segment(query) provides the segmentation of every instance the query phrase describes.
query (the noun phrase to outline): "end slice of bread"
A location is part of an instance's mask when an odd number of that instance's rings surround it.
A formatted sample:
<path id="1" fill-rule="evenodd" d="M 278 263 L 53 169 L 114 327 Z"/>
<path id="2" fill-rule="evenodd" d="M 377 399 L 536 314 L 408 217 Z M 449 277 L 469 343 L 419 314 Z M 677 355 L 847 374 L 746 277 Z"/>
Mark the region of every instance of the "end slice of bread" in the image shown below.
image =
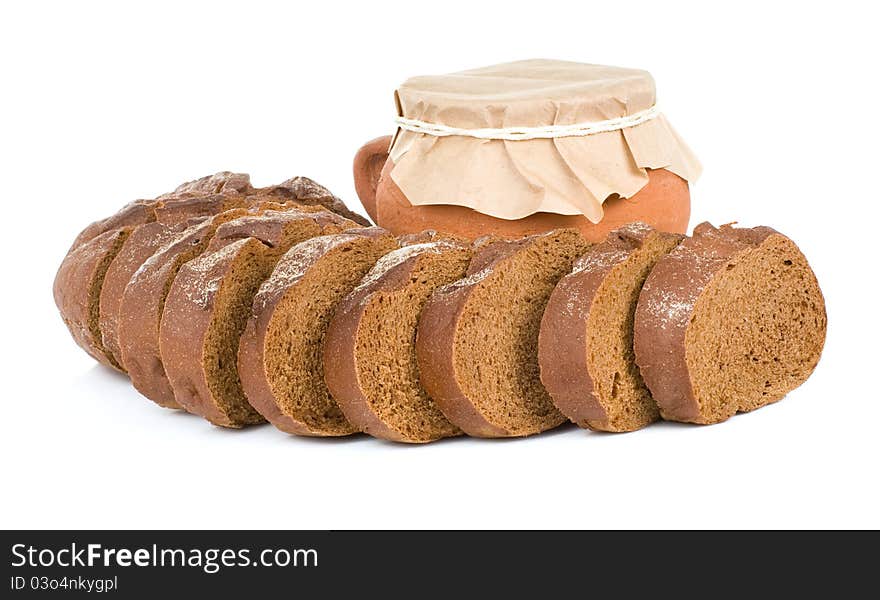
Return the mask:
<path id="1" fill-rule="evenodd" d="M 356 427 L 373 436 L 394 441 L 420 443 L 461 434 L 461 430 L 448 421 L 421 384 L 415 350 L 416 329 L 422 308 L 434 289 L 464 277 L 472 252 L 469 245 L 450 240 L 438 240 L 406 246 L 385 255 L 338 307 L 326 335 L 324 353 L 324 376 L 329 390 L 350 422 Z"/>
<path id="2" fill-rule="evenodd" d="M 539 358 L 542 382 L 563 414 L 581 427 L 604 431 L 623 432 L 640 429 L 659 418 L 659 411 L 643 381 L 635 361 L 633 346 L 633 324 L 637 301 L 644 282 L 656 262 L 674 248 L 684 236 L 659 232 L 644 224 L 634 223 L 612 231 L 604 242 L 595 246 L 575 262 L 571 273 L 562 278 L 553 292 L 543 316 L 539 341 Z"/>
<path id="3" fill-rule="evenodd" d="M 718 229 L 705 222 L 695 228 L 694 234 L 658 262 L 643 287 L 635 315 L 634 348 L 638 367 L 659 408 L 664 419 L 705 424 L 721 422 L 739 412 L 750 411 L 776 401 L 805 381 L 818 362 L 826 335 L 827 320 L 822 292 L 806 258 L 789 238 L 768 227 L 741 229 L 726 225 Z"/>
<path id="4" fill-rule="evenodd" d="M 540 381 L 538 361 L 538 334 L 544 308 L 557 281 L 570 270 L 574 260 L 587 250 L 588 245 L 575 229 L 565 229 L 512 241 L 488 242 L 472 259 L 468 277 L 437 289 L 426 304 L 419 321 L 416 348 L 422 383 L 448 419 L 470 435 L 482 437 L 501 437 L 530 435 L 556 427 L 567 420 L 556 408 Z"/>
<path id="5" fill-rule="evenodd" d="M 105 276 L 110 265 L 131 233 L 132 227 L 128 226 L 104 232 L 84 243 L 68 253 L 58 271 L 53 286 L 54 299 L 63 319 L 75 341 L 91 356 L 103 364 L 118 370 L 124 370 L 116 358 L 104 345 L 100 329 L 100 296 Z"/>
<path id="6" fill-rule="evenodd" d="M 323 373 L 324 338 L 330 321 L 339 302 L 353 289 L 379 258 L 397 247 L 397 241 L 387 232 L 377 228 L 365 228 L 344 233 L 314 238 L 291 248 L 278 263 L 269 279 L 264 282 L 254 299 L 252 315 L 241 338 L 238 361 L 238 370 L 245 393 L 252 406 L 279 429 L 294 434 L 317 436 L 338 436 L 352 434 L 358 430 L 347 420 L 327 388 Z"/>

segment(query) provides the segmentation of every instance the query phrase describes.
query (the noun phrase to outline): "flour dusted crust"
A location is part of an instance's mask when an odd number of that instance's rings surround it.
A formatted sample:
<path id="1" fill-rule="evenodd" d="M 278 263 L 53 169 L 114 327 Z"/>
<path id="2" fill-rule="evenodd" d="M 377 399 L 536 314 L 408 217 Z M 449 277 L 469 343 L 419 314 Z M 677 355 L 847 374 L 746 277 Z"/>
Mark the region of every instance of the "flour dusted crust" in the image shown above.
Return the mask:
<path id="1" fill-rule="evenodd" d="M 248 174 L 223 171 L 178 185 L 173 191 L 161 195 L 154 199 L 133 201 L 109 217 L 91 223 L 75 239 L 70 250 L 107 231 L 125 227 L 134 227 L 157 220 L 168 223 L 180 222 L 192 217 L 207 216 L 234 208 L 255 205 L 261 202 L 299 203 L 305 206 L 321 206 L 364 226 L 371 225 L 367 219 L 352 211 L 325 187 L 306 177 L 294 177 L 280 184 L 263 188 L 253 188 Z"/>
<path id="2" fill-rule="evenodd" d="M 218 317 L 226 319 L 231 316 L 217 313 L 217 295 L 235 264 L 246 252 L 256 256 L 259 263 L 273 263 L 272 254 L 285 251 L 291 243 L 304 240 L 292 238 L 287 228 L 299 225 L 313 236 L 361 228 L 358 224 L 320 207 L 282 211 L 273 210 L 240 217 L 222 224 L 216 229 L 205 254 L 185 264 L 175 278 L 168 295 L 162 316 L 159 334 L 160 355 L 177 403 L 189 412 L 200 415 L 216 425 L 235 428 L 263 422 L 263 417 L 243 402 L 232 411 L 225 407 L 212 390 L 210 374 L 204 368 L 203 355 L 211 326 Z"/>
<path id="3" fill-rule="evenodd" d="M 71 250 L 104 232 L 124 227 L 134 227 L 157 220 L 157 209 L 160 209 L 170 201 L 190 200 L 203 196 L 232 195 L 246 195 L 253 192 L 248 175 L 224 171 L 182 184 L 173 191 L 151 200 L 137 200 L 129 203 L 112 216 L 94 222 L 85 228 L 77 237 L 71 246 Z M 177 221 L 186 220 L 184 216 Z"/>
<path id="4" fill-rule="evenodd" d="M 243 388 L 250 403 L 261 415 L 282 431 L 294 434 L 310 436 L 345 435 L 357 432 L 356 428 L 346 422 L 332 430 L 309 423 L 282 408 L 282 400 L 277 398 L 270 375 L 267 370 L 267 336 L 276 310 L 289 293 L 296 293 L 296 288 L 312 269 L 317 267 L 327 255 L 337 249 L 342 248 L 361 238 L 370 238 L 390 250 L 397 244 L 386 230 L 370 227 L 339 234 L 322 236 L 308 240 L 291 248 L 277 264 L 271 276 L 263 284 L 254 299 L 252 314 L 241 337 L 238 360 L 238 370 Z M 328 410 L 336 421 L 345 419 L 335 402 Z"/>
<path id="5" fill-rule="evenodd" d="M 281 201 L 289 200 L 297 202 L 307 206 L 321 206 L 363 226 L 368 227 L 372 224 L 369 220 L 348 208 L 343 201 L 333 194 L 328 189 L 307 177 L 298 176 L 287 180 L 278 185 L 259 189 L 257 195 L 271 197 Z"/>
<path id="6" fill-rule="evenodd" d="M 788 238 L 768 226 L 741 230 L 728 225 L 716 228 L 706 222 L 695 227 L 694 234 L 657 263 L 643 287 L 635 315 L 634 346 L 637 363 L 643 377 L 660 409 L 664 419 L 700 423 L 718 422 L 736 413 L 756 408 L 777 400 L 806 379 L 818 361 L 825 335 L 826 323 L 824 301 L 814 276 L 802 254 Z M 796 377 L 783 382 L 784 387 L 755 400 L 740 394 L 731 394 L 716 411 L 708 407 L 720 400 L 697 390 L 698 373 L 694 371 L 695 359 L 714 360 L 711 356 L 694 356 L 690 347 L 707 335 L 688 335 L 694 329 L 703 299 L 708 298 L 727 277 L 736 274 L 742 263 L 780 248 L 790 256 L 775 267 L 781 270 L 801 266 L 805 273 L 802 289 L 793 290 L 799 304 L 816 307 L 816 322 L 809 332 L 817 344 L 803 356 L 806 363 Z M 736 328 L 728 335 L 729 345 L 740 344 L 750 354 L 779 341 L 762 332 L 753 339 L 740 334 Z M 748 326 L 748 318 L 739 316 L 731 295 L 731 303 L 701 316 L 701 320 L 719 319 L 716 327 L 738 319 Z M 756 285 L 755 296 L 744 298 L 746 305 L 753 304 L 768 283 L 766 273 L 755 272 L 748 279 Z M 722 380 L 725 364 L 718 364 L 711 380 Z M 774 297 L 770 309 L 783 308 L 787 300 Z M 744 382 L 750 379 L 748 371 L 733 375 Z M 776 366 L 774 375 L 784 375 L 782 367 Z M 755 356 L 751 358 L 757 363 L 764 361 Z M 783 318 L 782 326 L 790 322 Z"/>
<path id="7" fill-rule="evenodd" d="M 423 442 L 460 434 L 460 430 L 441 415 L 436 407 L 428 406 L 421 417 L 432 422 L 420 427 L 418 434 L 407 433 L 384 419 L 368 397 L 368 393 L 360 381 L 357 353 L 359 337 L 380 335 L 380 332 L 362 330 L 365 312 L 373 300 L 383 294 L 398 292 L 412 285 L 419 260 L 429 254 L 439 255 L 451 251 L 461 252 L 469 246 L 460 241 L 443 238 L 430 231 L 419 235 L 407 236 L 399 241 L 411 243 L 382 257 L 356 288 L 340 304 L 329 327 L 325 340 L 324 373 L 327 386 L 350 422 L 361 430 L 373 436 L 393 441 L 408 442 Z M 434 404 L 432 399 L 427 398 L 428 404 Z"/>
<path id="8" fill-rule="evenodd" d="M 286 228 L 293 222 L 310 221 L 323 233 L 336 233 L 349 229 L 360 229 L 360 225 L 344 217 L 321 206 L 274 205 L 278 208 L 257 209 L 258 213 L 237 218 L 219 226 L 209 244 L 208 251 L 213 251 L 240 239 L 253 237 L 273 248 L 284 241 Z M 272 206 L 272 202 L 262 206 Z"/>
<path id="9" fill-rule="evenodd" d="M 659 417 L 655 406 L 650 407 L 650 414 L 638 422 L 630 416 L 629 423 L 610 423 L 611 417 L 601 399 L 600 385 L 593 378 L 600 375 L 592 372 L 592 356 L 609 351 L 608 347 L 591 347 L 590 317 L 600 291 L 618 267 L 625 266 L 650 240 L 662 244 L 669 248 L 681 240 L 684 236 L 659 232 L 641 223 L 633 223 L 612 231 L 604 242 L 593 247 L 582 257 L 575 262 L 571 273 L 562 278 L 554 290 L 544 312 L 539 339 L 539 358 L 542 382 L 553 398 L 554 405 L 573 422 L 583 427 L 609 431 L 627 431 L 644 426 Z M 617 325 L 612 319 L 625 318 L 624 314 L 608 315 L 608 325 L 594 322 L 593 327 L 602 328 Z M 619 281 L 619 286 L 632 285 L 631 280 Z M 627 373 L 617 372 L 614 377 L 627 377 Z M 631 340 L 625 340 L 624 345 L 631 347 Z M 618 288 L 613 293 L 622 294 L 623 290 Z M 599 337 L 602 343 L 608 344 L 608 340 Z M 629 400 L 614 398 L 618 402 Z M 616 332 L 602 331 L 608 335 Z"/>
<path id="10" fill-rule="evenodd" d="M 248 174 L 222 171 L 214 174 L 202 177 L 179 185 L 174 191 L 161 195 L 158 199 L 163 199 L 195 195 L 235 194 L 246 195 L 255 192 Z"/>
<path id="11" fill-rule="evenodd" d="M 128 204 L 112 216 L 93 222 L 80 232 L 69 249 L 68 254 L 72 252 L 90 240 L 109 231 L 135 226 L 150 222 L 155 220 L 155 201 L 145 200 L 139 200 Z"/>

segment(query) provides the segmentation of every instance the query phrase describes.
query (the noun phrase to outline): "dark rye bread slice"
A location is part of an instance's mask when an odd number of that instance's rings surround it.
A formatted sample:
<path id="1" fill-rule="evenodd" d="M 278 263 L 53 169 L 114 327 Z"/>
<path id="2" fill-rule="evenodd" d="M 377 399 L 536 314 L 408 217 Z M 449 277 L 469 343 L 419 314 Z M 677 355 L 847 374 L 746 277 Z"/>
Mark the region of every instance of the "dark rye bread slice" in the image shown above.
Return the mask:
<path id="1" fill-rule="evenodd" d="M 280 260 L 269 279 L 263 283 L 254 299 L 252 314 L 241 338 L 238 361 L 238 371 L 246 397 L 252 406 L 279 429 L 290 433 L 314 436 L 339 436 L 355 433 L 358 429 L 349 423 L 328 390 L 323 376 L 323 343 L 327 327 L 337 305 L 358 283 L 380 257 L 399 247 L 394 237 L 380 228 L 366 228 L 340 234 L 317 237 L 294 246 Z"/>
<path id="2" fill-rule="evenodd" d="M 642 223 L 633 223 L 610 232 L 606 240 L 595 246 L 575 262 L 571 273 L 561 279 L 552 293 L 543 316 L 539 338 L 539 359 L 541 380 L 559 410 L 574 423 L 589 429 L 616 432 L 635 431 L 659 419 L 659 411 L 640 375 L 633 352 L 633 321 L 639 294 L 648 275 L 658 260 L 676 247 L 684 236 L 659 232 Z"/>
<path id="3" fill-rule="evenodd" d="M 145 396 L 163 407 L 179 408 L 164 370 L 159 351 L 159 326 L 167 294 L 181 266 L 204 252 L 217 227 L 230 220 L 250 214 L 246 209 L 234 209 L 207 219 L 188 228 L 162 247 L 139 267 L 126 286 L 120 303 L 118 321 L 118 341 L 123 364 L 136 388 Z"/>
<path id="4" fill-rule="evenodd" d="M 525 436 L 556 427 L 565 421 L 540 382 L 537 349 L 540 323 L 544 308 L 557 281 L 570 270 L 573 263 L 589 247 L 575 229 L 563 229 L 514 241 L 489 242 L 473 258 L 466 278 L 437 289 L 424 307 L 419 320 L 416 349 L 422 384 L 449 420 L 470 435 L 481 437 Z"/>
<path id="5" fill-rule="evenodd" d="M 636 311 L 634 341 L 636 361 L 664 419 L 706 424 L 721 422 L 739 412 L 746 412 L 777 401 L 805 381 L 815 368 L 824 345 L 827 323 L 824 300 L 815 276 L 803 254 L 789 238 L 768 227 L 741 229 L 726 225 L 718 229 L 705 222 L 695 228 L 693 235 L 657 263 L 644 285 Z"/>
<path id="6" fill-rule="evenodd" d="M 104 348 L 121 367 L 123 362 L 119 340 L 119 319 L 122 297 L 127 285 L 136 271 L 154 254 L 164 245 L 178 236 L 189 226 L 186 222 L 170 225 L 155 221 L 135 228 L 124 242 L 108 268 L 100 291 L 99 310 L 99 328 Z"/>
<path id="7" fill-rule="evenodd" d="M 69 252 L 62 263 L 56 275 L 53 286 L 54 299 L 64 321 L 77 344 L 99 362 L 118 370 L 123 370 L 115 357 L 104 347 L 99 325 L 99 310 L 100 294 L 107 269 L 131 233 L 133 227 L 121 227 L 100 234 Z"/>
<path id="8" fill-rule="evenodd" d="M 402 247 L 382 257 L 353 291 L 340 303 L 328 328 L 324 344 L 324 374 L 327 387 L 352 425 L 373 436 L 394 441 L 420 443 L 461 434 L 461 430 L 449 422 L 421 385 L 415 350 L 416 329 L 421 309 L 434 289 L 464 277 L 472 254 L 469 245 L 449 240 L 441 240 Z"/>
<path id="9" fill-rule="evenodd" d="M 254 296 L 259 286 L 271 273 L 280 256 L 293 245 L 309 238 L 361 227 L 353 222 L 323 208 L 311 210 L 269 211 L 227 222 L 218 228 L 205 254 L 182 266 L 167 296 L 159 332 L 160 355 L 177 402 L 189 412 L 201 415 L 217 426 L 240 427 L 265 421 L 247 402 L 237 371 L 237 358 L 240 335 L 250 314 Z"/>

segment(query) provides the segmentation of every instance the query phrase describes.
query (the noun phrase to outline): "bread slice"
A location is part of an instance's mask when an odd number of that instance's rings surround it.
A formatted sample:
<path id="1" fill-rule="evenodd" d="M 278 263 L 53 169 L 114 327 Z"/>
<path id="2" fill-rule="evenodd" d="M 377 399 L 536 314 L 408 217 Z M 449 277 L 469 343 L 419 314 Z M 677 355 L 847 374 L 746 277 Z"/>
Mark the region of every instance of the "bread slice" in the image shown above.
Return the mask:
<path id="1" fill-rule="evenodd" d="M 68 253 L 58 271 L 53 284 L 53 292 L 56 304 L 64 321 L 75 341 L 91 356 L 103 364 L 121 371 L 122 367 L 111 352 L 104 347 L 99 325 L 99 312 L 100 294 L 107 269 L 131 233 L 132 227 L 126 226 L 101 233 Z"/>
<path id="2" fill-rule="evenodd" d="M 218 426 L 239 427 L 263 422 L 263 417 L 250 406 L 242 389 L 236 366 L 240 334 L 250 314 L 254 296 L 259 286 L 270 274 L 281 255 L 293 245 L 313 237 L 361 226 L 322 208 L 308 210 L 268 211 L 230 221 L 220 226 L 209 244 L 207 253 L 183 265 L 176 277 L 166 299 L 159 332 L 160 355 L 177 402 L 188 411 L 202 416 Z"/>
<path id="3" fill-rule="evenodd" d="M 238 361 L 238 370 L 246 397 L 252 406 L 279 429 L 291 433 L 316 436 L 348 435 L 358 430 L 347 420 L 328 390 L 323 377 L 323 342 L 327 327 L 337 305 L 353 289 L 379 258 L 397 247 L 397 242 L 390 234 L 378 228 L 366 228 L 341 234 L 317 237 L 294 246 L 280 260 L 269 279 L 262 284 L 254 300 L 252 313 L 241 339 Z"/>
<path id="4" fill-rule="evenodd" d="M 421 310 L 433 289 L 464 277 L 472 252 L 469 245 L 453 241 L 434 241 L 404 247 L 393 251 L 381 258 L 355 289 L 342 301 L 328 327 L 324 349 L 324 377 L 329 390 L 351 425 L 373 436 L 395 441 L 419 443 L 462 434 L 459 428 L 449 422 L 421 385 L 415 351 L 416 328 Z"/>
<path id="5" fill-rule="evenodd" d="M 123 371 L 123 360 L 119 340 L 119 323 L 121 303 L 124 291 L 131 278 L 141 265 L 163 246 L 181 234 L 188 227 L 187 222 L 170 225 L 156 221 L 135 228 L 121 246 L 117 254 L 108 267 L 100 292 L 99 309 L 99 329 L 105 351 L 110 354 Z"/>
<path id="6" fill-rule="evenodd" d="M 559 410 L 572 421 L 582 427 L 603 431 L 622 432 L 640 429 L 659 418 L 659 411 L 640 375 L 633 352 L 633 322 L 637 301 L 644 282 L 656 262 L 677 246 L 684 236 L 659 232 L 642 223 L 633 223 L 612 231 L 604 242 L 593 247 L 575 263 L 571 273 L 562 278 L 552 293 L 542 319 L 539 341 L 539 359 L 541 380 Z"/>
<path id="7" fill-rule="evenodd" d="M 815 368 L 824 345 L 827 323 L 824 300 L 815 276 L 803 254 L 790 239 L 768 227 L 741 229 L 727 225 L 717 228 L 704 222 L 672 252 L 660 260 L 648 277 L 639 300 L 635 317 L 634 344 L 636 361 L 664 419 L 706 424 L 721 422 L 739 412 L 750 411 L 776 401 L 804 382 Z"/>
<path id="8" fill-rule="evenodd" d="M 138 268 L 125 288 L 119 308 L 118 329 L 119 346 L 124 367 L 128 372 L 133 384 L 143 395 L 164 407 L 179 408 L 164 370 L 159 351 L 159 326 L 167 294 L 181 266 L 204 252 L 217 227 L 230 220 L 250 214 L 246 209 L 235 209 L 212 217 L 188 228 L 162 247 Z"/>
<path id="9" fill-rule="evenodd" d="M 497 241 L 484 246 L 473 258 L 466 278 L 437 289 L 422 310 L 418 327 L 416 350 L 422 384 L 449 420 L 469 435 L 481 437 L 525 436 L 556 427 L 565 421 L 540 382 L 537 350 L 540 322 L 544 308 L 557 281 L 570 270 L 574 260 L 585 252 L 588 246 L 575 229 L 563 229 L 514 241 Z"/>

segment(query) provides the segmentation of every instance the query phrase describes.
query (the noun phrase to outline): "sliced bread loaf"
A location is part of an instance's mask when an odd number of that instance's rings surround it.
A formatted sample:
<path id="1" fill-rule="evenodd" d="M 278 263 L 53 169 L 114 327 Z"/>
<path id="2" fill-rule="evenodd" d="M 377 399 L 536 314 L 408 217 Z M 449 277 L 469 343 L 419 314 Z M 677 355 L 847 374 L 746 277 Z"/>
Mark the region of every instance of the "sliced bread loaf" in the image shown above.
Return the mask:
<path id="1" fill-rule="evenodd" d="M 544 308 L 557 281 L 570 270 L 574 260 L 585 252 L 588 246 L 575 229 L 565 229 L 512 241 L 497 241 L 484 246 L 473 258 L 466 278 L 437 289 L 424 307 L 419 321 L 416 348 L 421 383 L 449 420 L 470 435 L 482 437 L 525 436 L 556 427 L 565 421 L 540 382 L 537 350 L 540 323 Z"/>
<path id="2" fill-rule="evenodd" d="M 205 254 L 183 265 L 169 291 L 162 316 L 159 334 L 160 355 L 177 402 L 188 411 L 202 416 L 218 426 L 239 427 L 262 422 L 262 416 L 251 407 L 242 389 L 236 365 L 240 335 L 250 314 L 254 296 L 259 286 L 270 274 L 281 255 L 293 245 L 307 239 L 361 226 L 323 209 L 316 210 L 269 211 L 232 220 L 220 226 L 215 233 Z"/>
<path id="3" fill-rule="evenodd" d="M 604 242 L 595 246 L 575 262 L 572 272 L 561 279 L 551 295 L 542 319 L 539 341 L 539 357 L 541 380 L 559 410 L 572 421 L 583 427 L 605 431 L 621 432 L 639 429 L 658 419 L 659 411 L 640 375 L 633 352 L 633 322 L 637 301 L 644 282 L 656 262 L 678 244 L 684 236 L 657 232 L 645 224 L 634 223 L 612 231 Z"/>
<path id="4" fill-rule="evenodd" d="M 159 326 L 168 292 L 181 266 L 204 252 L 217 227 L 230 220 L 249 214 L 247 210 L 235 209 L 212 217 L 186 229 L 161 248 L 140 266 L 126 286 L 119 306 L 118 327 L 118 341 L 123 364 L 136 388 L 145 396 L 160 405 L 171 408 L 179 408 L 165 373 L 159 351 Z"/>
<path id="5" fill-rule="evenodd" d="M 789 238 L 768 227 L 741 229 L 726 225 L 718 229 L 705 222 L 694 229 L 694 234 L 656 264 L 643 287 L 635 315 L 634 340 L 636 363 L 664 419 L 707 424 L 720 422 L 739 412 L 749 411 L 776 401 L 805 381 L 817 364 L 824 344 L 827 323 L 823 296 L 806 258 Z"/>
<path id="6" fill-rule="evenodd" d="M 464 277 L 472 252 L 468 245 L 453 241 L 435 241 L 402 247 L 382 257 L 355 289 L 339 305 L 327 331 L 324 349 L 324 376 L 329 390 L 352 425 L 375 437 L 404 442 L 425 442 L 460 434 L 459 428 L 449 422 L 421 385 L 415 351 L 416 328 L 421 309 L 435 288 Z"/>
<path id="7" fill-rule="evenodd" d="M 254 299 L 252 314 L 241 338 L 238 361 L 238 370 L 246 397 L 254 408 L 277 427 L 290 433 L 318 436 L 334 436 L 351 434 L 358 431 L 345 417 L 327 388 L 323 374 L 323 343 L 327 327 L 339 302 L 353 289 L 379 258 L 397 247 L 397 241 L 385 231 L 377 228 L 366 228 L 340 234 L 317 237 L 294 246 L 280 260 L 268 280 L 263 283 Z"/>
<path id="8" fill-rule="evenodd" d="M 66 256 L 56 275 L 53 286 L 53 292 L 56 304 L 66 325 L 75 341 L 91 356 L 101 363 L 121 371 L 121 366 L 114 355 L 104 346 L 99 323 L 100 294 L 108 268 L 131 233 L 133 227 L 127 226 L 104 232 L 78 246 Z"/>

